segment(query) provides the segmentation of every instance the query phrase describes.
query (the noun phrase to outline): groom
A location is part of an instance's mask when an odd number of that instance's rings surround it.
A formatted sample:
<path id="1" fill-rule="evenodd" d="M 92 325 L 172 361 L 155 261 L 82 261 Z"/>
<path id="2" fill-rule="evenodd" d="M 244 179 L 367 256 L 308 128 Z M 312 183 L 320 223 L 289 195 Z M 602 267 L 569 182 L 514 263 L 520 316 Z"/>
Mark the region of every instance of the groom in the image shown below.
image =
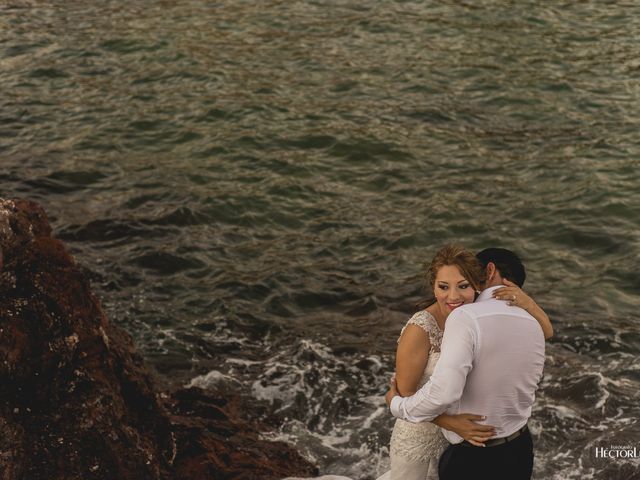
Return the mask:
<path id="1" fill-rule="evenodd" d="M 486 415 L 486 424 L 496 426 L 497 436 L 485 442 L 486 448 L 473 446 L 451 431 L 442 431 L 451 444 L 442 454 L 439 464 L 439 480 L 488 479 L 530 480 L 533 466 L 533 444 L 527 425 L 534 401 L 535 392 L 542 375 L 545 356 L 544 336 L 538 322 L 524 310 L 492 298 L 492 291 L 501 286 L 504 277 L 521 287 L 525 279 L 525 269 L 516 254 L 506 249 L 490 248 L 476 254 L 486 271 L 486 281 L 482 292 L 474 303 L 461 306 L 453 311 L 447 319 L 439 360 L 430 381 L 411 397 L 400 398 L 394 384 L 386 396 L 392 415 L 414 423 L 432 420 L 445 411 L 452 414 L 470 412 Z"/>

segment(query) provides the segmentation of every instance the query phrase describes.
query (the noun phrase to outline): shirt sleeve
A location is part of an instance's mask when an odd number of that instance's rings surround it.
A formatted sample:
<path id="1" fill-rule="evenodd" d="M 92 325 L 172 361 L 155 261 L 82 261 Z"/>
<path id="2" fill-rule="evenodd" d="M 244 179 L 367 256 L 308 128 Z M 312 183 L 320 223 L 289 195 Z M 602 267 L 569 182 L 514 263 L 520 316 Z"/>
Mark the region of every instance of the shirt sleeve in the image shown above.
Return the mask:
<path id="1" fill-rule="evenodd" d="M 441 350 L 441 354 L 433 374 L 428 382 L 418 391 L 410 397 L 394 397 L 390 405 L 391 413 L 396 417 L 414 423 L 432 420 L 442 413 L 446 411 L 449 406 L 459 400 L 464 389 L 467 375 L 471 371 L 478 338 L 474 319 L 467 313 L 461 310 L 454 310 L 447 319 Z"/>

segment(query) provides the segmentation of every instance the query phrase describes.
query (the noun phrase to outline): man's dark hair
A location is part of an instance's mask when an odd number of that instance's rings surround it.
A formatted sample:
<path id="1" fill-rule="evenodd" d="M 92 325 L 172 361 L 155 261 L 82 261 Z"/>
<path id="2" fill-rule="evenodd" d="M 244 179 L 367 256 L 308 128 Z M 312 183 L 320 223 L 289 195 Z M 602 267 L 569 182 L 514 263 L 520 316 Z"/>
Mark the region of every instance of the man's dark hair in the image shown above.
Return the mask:
<path id="1" fill-rule="evenodd" d="M 525 268 L 520 259 L 515 253 L 509 250 L 501 248 L 488 248 L 477 253 L 476 256 L 485 269 L 490 262 L 494 263 L 501 276 L 515 283 L 520 287 L 523 286 L 526 276 Z"/>

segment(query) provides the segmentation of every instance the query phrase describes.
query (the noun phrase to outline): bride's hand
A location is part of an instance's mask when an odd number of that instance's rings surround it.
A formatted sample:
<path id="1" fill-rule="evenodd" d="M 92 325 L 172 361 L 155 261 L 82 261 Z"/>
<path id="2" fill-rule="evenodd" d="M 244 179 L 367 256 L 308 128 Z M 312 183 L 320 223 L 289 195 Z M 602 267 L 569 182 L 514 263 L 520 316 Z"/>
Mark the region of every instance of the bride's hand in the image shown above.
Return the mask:
<path id="1" fill-rule="evenodd" d="M 508 301 L 508 305 L 517 306 L 529 311 L 533 307 L 535 303 L 532 298 L 528 296 L 525 292 L 514 283 L 506 279 L 502 279 L 505 286 L 492 291 L 492 297 L 500 300 L 504 300 Z"/>
<path id="2" fill-rule="evenodd" d="M 503 278 L 503 282 L 506 286 L 494 290 L 492 294 L 494 298 L 501 300 L 507 300 L 509 305 L 521 307 L 534 317 L 541 326 L 545 339 L 550 339 L 553 335 L 553 327 L 548 316 L 542 308 L 530 297 L 515 284 Z"/>
<path id="3" fill-rule="evenodd" d="M 447 430 L 452 431 L 473 445 L 481 447 L 485 446 L 483 442 L 485 442 L 495 436 L 496 432 L 494 427 L 490 425 L 482 425 L 475 422 L 484 420 L 487 417 L 471 414 L 466 414 L 451 415 L 443 414 L 433 420 L 435 424 Z"/>
<path id="4" fill-rule="evenodd" d="M 396 377 L 395 373 L 394 373 L 391 378 L 390 382 L 389 389 L 385 396 L 385 400 L 388 406 L 390 407 L 391 401 L 392 400 L 394 396 L 398 396 L 399 394 L 397 388 L 397 384 Z"/>

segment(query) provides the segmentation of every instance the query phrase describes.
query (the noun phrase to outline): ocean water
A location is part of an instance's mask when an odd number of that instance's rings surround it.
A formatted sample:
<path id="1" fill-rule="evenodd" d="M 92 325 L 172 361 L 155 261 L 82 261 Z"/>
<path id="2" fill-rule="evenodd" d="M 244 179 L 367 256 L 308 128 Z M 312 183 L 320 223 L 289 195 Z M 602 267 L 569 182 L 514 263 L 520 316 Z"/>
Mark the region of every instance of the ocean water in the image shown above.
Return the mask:
<path id="1" fill-rule="evenodd" d="M 0 5 L 0 196 L 33 198 L 45 206 L 55 230 L 85 269 L 110 318 L 132 334 L 141 352 L 166 383 L 233 388 L 264 401 L 284 423 L 271 437 L 288 440 L 319 465 L 322 473 L 371 480 L 388 468 L 388 445 L 392 424 L 382 399 L 393 366 L 396 337 L 424 294 L 423 266 L 444 243 L 460 243 L 472 249 L 503 245 L 520 253 L 529 269 L 526 290 L 550 313 L 557 335 L 548 343 L 546 368 L 531 424 L 536 446 L 535 479 L 640 479 L 638 459 L 596 458 L 595 447 L 639 446 L 640 337 L 637 312 L 640 298 L 640 6 L 634 2 L 589 0 L 581 2 L 266 0 L 261 2 L 174 0 L 83 1 L 15 0 Z"/>

